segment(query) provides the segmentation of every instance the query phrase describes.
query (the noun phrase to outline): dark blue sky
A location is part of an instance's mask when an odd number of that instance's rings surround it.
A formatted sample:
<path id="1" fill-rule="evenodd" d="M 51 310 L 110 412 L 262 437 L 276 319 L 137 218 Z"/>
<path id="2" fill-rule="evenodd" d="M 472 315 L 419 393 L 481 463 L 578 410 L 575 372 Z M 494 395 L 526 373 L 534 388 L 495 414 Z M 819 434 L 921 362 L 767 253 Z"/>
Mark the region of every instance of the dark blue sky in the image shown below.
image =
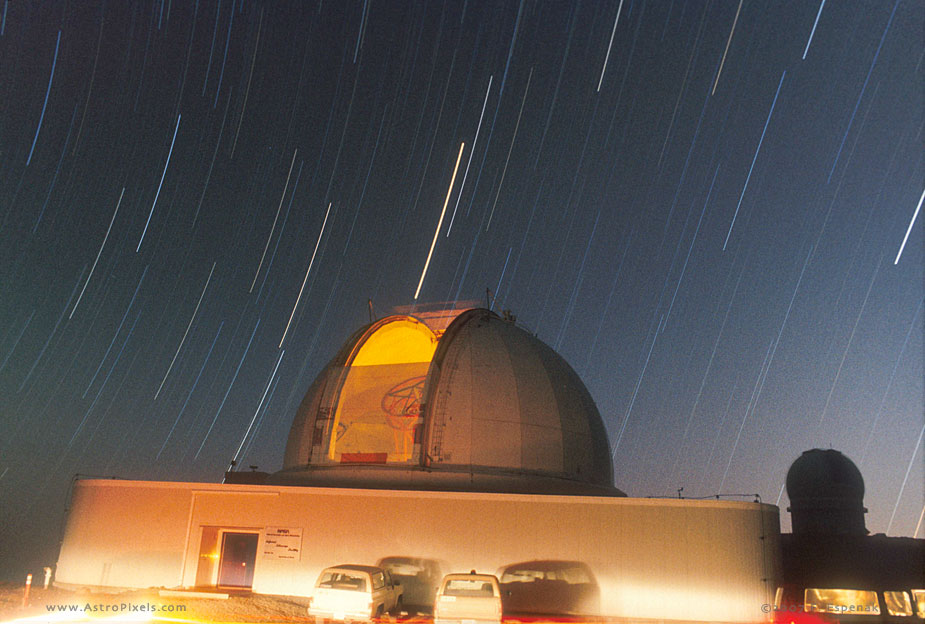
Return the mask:
<path id="1" fill-rule="evenodd" d="M 241 463 L 277 470 L 294 411 L 314 376 L 354 330 L 368 320 L 367 298 L 379 314 L 412 303 L 461 147 L 465 143 L 449 204 L 418 301 L 485 300 L 486 294 L 564 356 L 587 383 L 609 429 L 617 486 L 634 496 L 752 494 L 787 508 L 781 489 L 788 465 L 808 447 L 837 447 L 858 463 L 866 479 L 869 530 L 912 536 L 923 512 L 923 224 L 915 215 L 923 193 L 923 7 L 918 1 L 794 2 L 628 0 L 609 2 L 251 2 L 0 2 L 0 570 L 6 578 L 53 561 L 69 484 L 74 473 L 145 479 L 217 481 L 247 433 Z"/>

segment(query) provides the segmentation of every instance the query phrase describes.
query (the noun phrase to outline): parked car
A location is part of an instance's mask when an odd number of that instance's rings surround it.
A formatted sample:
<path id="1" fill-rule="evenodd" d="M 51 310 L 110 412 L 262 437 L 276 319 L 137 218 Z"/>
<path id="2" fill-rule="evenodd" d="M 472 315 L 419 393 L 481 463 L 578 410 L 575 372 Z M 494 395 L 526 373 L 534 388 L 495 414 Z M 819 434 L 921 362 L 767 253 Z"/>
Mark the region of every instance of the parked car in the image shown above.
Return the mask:
<path id="1" fill-rule="evenodd" d="M 380 559 L 376 565 L 390 572 L 394 581 L 400 583 L 403 589 L 402 596 L 404 608 L 410 612 L 431 612 L 435 600 L 437 587 L 443 576 L 441 563 L 436 560 L 417 557 L 391 556 Z"/>
<path id="2" fill-rule="evenodd" d="M 487 624 L 491 623 L 500 624 L 502 617 L 502 606 L 500 586 L 496 576 L 488 574 L 478 574 L 473 571 L 468 574 L 449 574 L 444 577 L 437 592 L 434 608 L 434 624 Z"/>
<path id="3" fill-rule="evenodd" d="M 538 560 L 507 565 L 497 572 L 500 582 L 504 613 L 509 614 L 554 615 L 598 615 L 600 608 L 600 589 L 592 571 L 587 564 L 577 561 L 549 560 Z"/>
<path id="4" fill-rule="evenodd" d="M 394 581 L 388 571 L 375 566 L 345 564 L 328 568 L 322 571 L 316 583 L 308 611 L 311 616 L 336 620 L 369 619 L 382 616 L 388 613 L 399 614 L 402 608 L 402 586 Z"/>

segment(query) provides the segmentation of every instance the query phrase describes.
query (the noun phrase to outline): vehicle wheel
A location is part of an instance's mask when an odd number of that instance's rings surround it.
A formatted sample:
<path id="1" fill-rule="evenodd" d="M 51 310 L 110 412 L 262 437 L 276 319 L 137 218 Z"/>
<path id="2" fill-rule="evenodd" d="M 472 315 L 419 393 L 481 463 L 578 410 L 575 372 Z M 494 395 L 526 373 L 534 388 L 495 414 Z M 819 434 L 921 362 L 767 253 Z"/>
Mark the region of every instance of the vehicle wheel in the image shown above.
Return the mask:
<path id="1" fill-rule="evenodd" d="M 400 595 L 396 603 L 396 604 L 391 611 L 390 610 L 391 615 L 400 616 L 403 611 L 403 601 Z"/>
<path id="2" fill-rule="evenodd" d="M 383 617 L 384 613 L 384 609 L 383 605 L 379 605 L 376 612 L 375 617 L 378 621 L 379 620 Z"/>

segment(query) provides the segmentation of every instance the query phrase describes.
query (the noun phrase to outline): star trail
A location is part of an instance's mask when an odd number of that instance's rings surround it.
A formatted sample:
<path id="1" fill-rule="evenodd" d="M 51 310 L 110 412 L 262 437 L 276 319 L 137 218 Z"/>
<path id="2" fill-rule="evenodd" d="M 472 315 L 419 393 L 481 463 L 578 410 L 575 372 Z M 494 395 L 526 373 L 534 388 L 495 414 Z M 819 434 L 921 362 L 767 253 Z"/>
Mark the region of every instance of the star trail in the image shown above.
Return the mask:
<path id="1" fill-rule="evenodd" d="M 0 26 L 0 574 L 7 580 L 53 563 L 73 475 L 218 482 L 230 461 L 277 471 L 295 410 L 315 376 L 357 328 L 399 306 L 476 300 L 500 313 L 511 309 L 519 324 L 562 353 L 585 381 L 608 427 L 616 486 L 634 496 L 753 493 L 787 508 L 781 484 L 791 462 L 810 447 L 837 448 L 858 463 L 865 479 L 870 532 L 923 537 L 923 223 L 923 4 L 911 0 L 777 3 L 727 0 L 617 0 L 596 2 L 351 0 L 301 2 L 148 0 L 140 2 L 3 2 Z"/>

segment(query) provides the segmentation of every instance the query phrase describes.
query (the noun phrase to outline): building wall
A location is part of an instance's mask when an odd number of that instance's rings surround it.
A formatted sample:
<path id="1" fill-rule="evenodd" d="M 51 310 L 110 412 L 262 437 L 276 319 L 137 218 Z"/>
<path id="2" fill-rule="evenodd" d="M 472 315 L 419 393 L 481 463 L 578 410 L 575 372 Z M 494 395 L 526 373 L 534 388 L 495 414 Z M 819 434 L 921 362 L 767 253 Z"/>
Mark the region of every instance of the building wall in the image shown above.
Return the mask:
<path id="1" fill-rule="evenodd" d="M 203 532 L 215 534 L 212 526 L 260 534 L 253 588 L 255 592 L 308 596 L 322 568 L 341 563 L 372 564 L 387 556 L 423 557 L 442 561 L 444 573 L 462 571 L 494 572 L 504 565 L 536 559 L 582 561 L 591 567 L 601 588 L 601 614 L 626 617 L 685 620 L 754 622 L 767 619 L 760 605 L 771 602 L 778 572 L 779 512 L 775 506 L 741 502 L 370 490 L 323 488 L 88 480 L 77 483 L 56 572 L 56 583 L 63 586 L 195 586 L 201 559 L 211 553 L 200 553 Z M 292 560 L 263 554 L 267 531 L 286 527 L 302 534 L 299 551 Z"/>
<path id="2" fill-rule="evenodd" d="M 84 586 L 123 587 L 175 586 L 181 582 L 180 572 L 184 559 L 191 493 L 190 487 L 160 487 L 142 482 L 104 481 L 78 481 L 74 488 L 55 576 L 61 582 Z"/>

